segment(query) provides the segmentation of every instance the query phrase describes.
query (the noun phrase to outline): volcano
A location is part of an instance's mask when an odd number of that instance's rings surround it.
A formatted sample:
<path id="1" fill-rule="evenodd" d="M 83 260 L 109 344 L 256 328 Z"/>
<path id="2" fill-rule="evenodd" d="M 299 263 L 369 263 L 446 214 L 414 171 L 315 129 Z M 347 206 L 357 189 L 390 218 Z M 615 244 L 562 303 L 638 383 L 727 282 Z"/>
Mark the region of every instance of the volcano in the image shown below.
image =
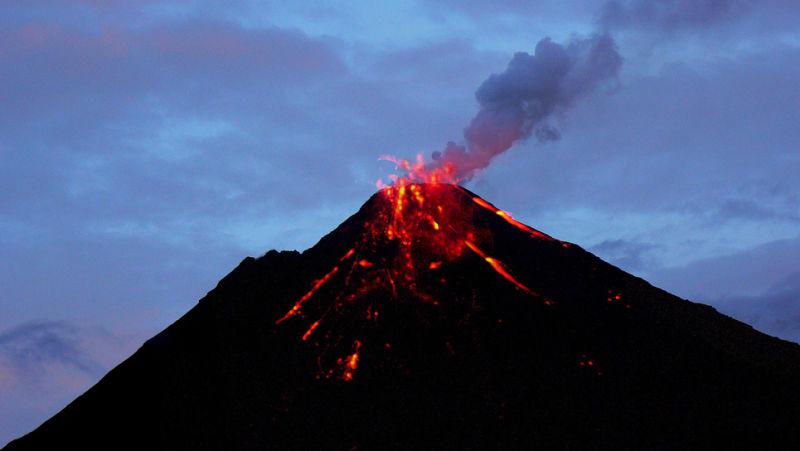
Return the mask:
<path id="1" fill-rule="evenodd" d="M 184 316 L 149 341 L 89 390 L 35 430 L 9 444 L 7 450 L 48 449 L 442 449 L 529 448 L 562 449 L 797 448 L 800 439 L 800 346 L 759 332 L 706 306 L 680 299 L 595 257 L 575 244 L 560 241 L 523 224 L 466 189 L 451 184 L 410 184 L 378 190 L 355 214 L 305 252 L 270 251 L 258 259 L 247 257 Z"/>

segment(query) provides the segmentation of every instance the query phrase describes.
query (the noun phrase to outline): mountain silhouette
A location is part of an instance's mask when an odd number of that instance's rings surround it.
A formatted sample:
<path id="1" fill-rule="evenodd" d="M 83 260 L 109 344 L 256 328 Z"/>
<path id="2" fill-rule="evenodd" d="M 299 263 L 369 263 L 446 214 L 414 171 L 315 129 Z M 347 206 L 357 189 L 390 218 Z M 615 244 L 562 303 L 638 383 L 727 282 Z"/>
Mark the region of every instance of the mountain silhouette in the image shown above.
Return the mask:
<path id="1" fill-rule="evenodd" d="M 800 346 L 761 333 L 706 306 L 678 298 L 597 258 L 574 244 L 563 242 L 522 224 L 464 188 L 443 184 L 415 184 L 381 190 L 340 226 L 303 253 L 270 251 L 258 259 L 247 257 L 188 313 L 150 340 L 85 393 L 33 431 L 7 445 L 6 450 L 73 449 L 643 449 L 743 448 L 798 449 L 800 436 Z"/>

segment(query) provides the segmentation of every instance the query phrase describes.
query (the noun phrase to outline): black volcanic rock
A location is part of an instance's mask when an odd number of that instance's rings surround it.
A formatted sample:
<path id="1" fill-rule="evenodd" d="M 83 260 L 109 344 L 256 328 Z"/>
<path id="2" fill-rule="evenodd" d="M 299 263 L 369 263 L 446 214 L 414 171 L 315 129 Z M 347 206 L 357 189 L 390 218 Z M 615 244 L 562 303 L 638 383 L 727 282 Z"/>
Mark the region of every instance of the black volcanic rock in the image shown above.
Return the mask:
<path id="1" fill-rule="evenodd" d="M 6 446 L 8 450 L 51 449 L 462 449 L 466 448 L 643 449 L 729 448 L 798 449 L 800 438 L 800 346 L 767 336 L 704 305 L 682 300 L 608 264 L 575 245 L 531 234 L 476 203 L 468 191 L 450 186 L 419 185 L 420 190 L 459 214 L 447 233 L 460 234 L 474 225 L 481 251 L 502 262 L 513 278 L 536 294 L 515 286 L 475 252 L 468 250 L 431 270 L 421 264 L 443 252 L 421 238 L 409 245 L 415 249 L 413 278 L 398 278 L 397 265 L 403 251 L 397 243 L 377 238 L 368 229 L 384 226 L 393 206 L 382 193 L 376 194 L 355 214 L 305 253 L 271 251 L 259 259 L 246 258 L 187 314 L 149 341 L 84 394 L 32 432 Z M 327 273 L 328 277 L 292 316 L 286 313 Z M 346 256 L 357 242 L 358 251 Z"/>

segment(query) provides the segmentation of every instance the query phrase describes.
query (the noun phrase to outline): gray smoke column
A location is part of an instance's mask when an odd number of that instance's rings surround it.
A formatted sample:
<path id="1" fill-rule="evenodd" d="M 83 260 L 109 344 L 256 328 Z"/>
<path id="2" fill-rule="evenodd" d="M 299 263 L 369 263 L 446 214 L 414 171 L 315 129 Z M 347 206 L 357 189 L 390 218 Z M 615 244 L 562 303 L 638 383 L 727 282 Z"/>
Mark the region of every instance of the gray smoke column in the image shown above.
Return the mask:
<path id="1" fill-rule="evenodd" d="M 465 145 L 449 142 L 443 152 L 433 152 L 434 165 L 438 167 L 446 164 L 453 167 L 457 179 L 468 179 L 478 170 L 485 168 L 494 157 L 504 152 L 517 142 L 525 140 L 533 135 L 541 141 L 558 140 L 561 134 L 547 121 L 555 113 L 564 111 L 578 100 L 594 91 L 604 82 L 615 79 L 623 60 L 618 53 L 613 39 L 606 33 L 583 39 L 575 39 L 565 46 L 552 42 L 548 37 L 538 42 L 534 54 L 520 52 L 515 54 L 504 72 L 492 75 L 482 83 L 475 95 L 481 108 L 464 131 Z"/>

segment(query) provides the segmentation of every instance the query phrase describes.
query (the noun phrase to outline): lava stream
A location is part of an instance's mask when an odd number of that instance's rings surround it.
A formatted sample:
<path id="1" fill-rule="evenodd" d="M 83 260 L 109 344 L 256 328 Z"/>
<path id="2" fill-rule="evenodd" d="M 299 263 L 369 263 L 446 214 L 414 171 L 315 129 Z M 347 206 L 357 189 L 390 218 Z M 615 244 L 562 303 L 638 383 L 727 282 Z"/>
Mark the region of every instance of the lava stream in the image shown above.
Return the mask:
<path id="1" fill-rule="evenodd" d="M 458 186 L 450 166 L 428 168 L 419 157 L 415 163 L 392 159 L 407 175 L 391 177 L 392 186 L 378 184 L 383 202 L 376 203 L 355 244 L 344 253 L 328 273 L 313 282 L 311 288 L 275 323 L 279 324 L 294 316 L 301 316 L 304 304 L 343 269 L 344 276 L 333 291 L 333 298 L 328 305 L 321 305 L 323 313 L 318 318 L 312 318 L 300 338 L 306 343 L 323 323 L 329 328 L 350 311 L 366 311 L 367 321 L 377 321 L 378 300 L 370 298 L 371 293 L 379 293 L 379 298 L 401 302 L 416 301 L 439 305 L 438 294 L 446 281 L 443 276 L 434 277 L 440 285 L 429 285 L 429 278 L 419 276 L 426 271 L 437 271 L 446 264 L 463 257 L 465 246 L 483 259 L 498 274 L 525 294 L 536 297 L 541 296 L 516 279 L 501 261 L 486 254 L 478 245 L 491 239 L 489 229 L 476 225 L 476 215 L 486 210 L 537 239 L 555 240 L 519 222 L 505 212 Z M 359 364 L 361 344 L 357 339 L 348 355 L 335 350 L 343 336 L 332 335 L 327 329 L 313 345 L 320 347 L 319 362 L 324 362 L 323 355 L 334 352 L 340 357 L 329 362 L 338 364 L 340 379 L 351 381 Z M 319 373 L 329 378 L 337 373 L 336 367 L 328 367 Z M 480 208 L 470 206 L 470 200 Z M 545 300 L 547 306 L 553 301 Z"/>
<path id="2" fill-rule="evenodd" d="M 511 214 L 505 211 L 498 209 L 488 202 L 476 196 L 470 196 L 475 203 L 480 206 L 496 214 L 513 226 L 528 233 L 533 237 L 551 241 L 555 241 L 555 238 L 536 230 L 513 218 Z"/>
<path id="3" fill-rule="evenodd" d="M 320 279 L 316 281 L 310 290 L 294 304 L 292 308 L 282 317 L 275 323 L 279 324 L 292 316 L 297 315 L 300 311 L 303 303 L 310 299 L 316 291 L 338 272 L 339 267 L 334 265 L 333 269 Z"/>
<path id="4" fill-rule="evenodd" d="M 518 288 L 529 295 L 538 297 L 540 295 L 535 292 L 514 278 L 510 273 L 502 262 L 489 256 L 485 253 L 473 243 L 465 239 L 464 243 L 474 252 L 488 263 L 499 274 Z"/>

